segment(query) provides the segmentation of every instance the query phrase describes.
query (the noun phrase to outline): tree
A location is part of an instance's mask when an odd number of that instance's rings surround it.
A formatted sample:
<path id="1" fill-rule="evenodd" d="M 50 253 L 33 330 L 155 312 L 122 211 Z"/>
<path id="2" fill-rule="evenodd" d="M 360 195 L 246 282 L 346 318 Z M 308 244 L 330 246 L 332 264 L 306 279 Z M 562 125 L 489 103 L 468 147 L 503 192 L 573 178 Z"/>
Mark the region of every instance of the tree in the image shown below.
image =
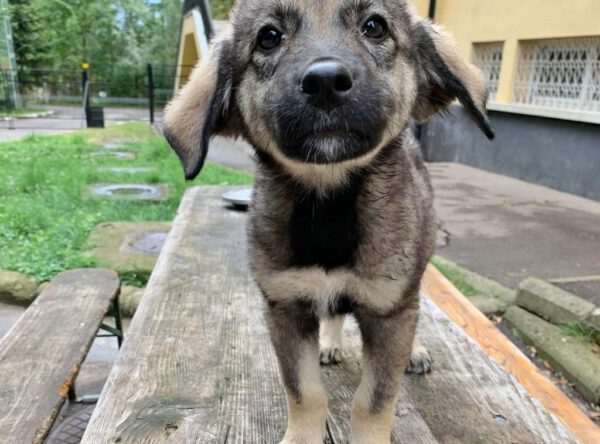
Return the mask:
<path id="1" fill-rule="evenodd" d="M 33 69 L 39 69 L 51 62 L 51 46 L 45 20 L 46 18 L 46 8 L 43 0 L 10 0 L 9 5 L 9 11 L 11 18 L 15 54 L 17 65 Z"/>

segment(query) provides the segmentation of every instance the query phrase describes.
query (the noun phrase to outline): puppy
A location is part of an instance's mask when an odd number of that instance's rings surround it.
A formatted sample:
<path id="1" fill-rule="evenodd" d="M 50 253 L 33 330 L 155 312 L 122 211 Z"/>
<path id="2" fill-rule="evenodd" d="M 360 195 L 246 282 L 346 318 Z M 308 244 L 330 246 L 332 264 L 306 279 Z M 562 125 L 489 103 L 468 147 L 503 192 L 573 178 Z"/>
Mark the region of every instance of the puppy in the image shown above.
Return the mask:
<path id="1" fill-rule="evenodd" d="M 363 376 L 353 401 L 350 423 L 351 443 L 389 443 L 400 384 L 405 369 L 422 372 L 430 369 L 430 355 L 414 338 L 418 314 L 420 280 L 434 248 L 434 219 L 430 181 L 409 125 L 412 120 L 423 122 L 458 98 L 488 138 L 494 135 L 484 111 L 488 92 L 481 72 L 461 59 L 456 45 L 446 31 L 417 17 L 405 0 L 239 0 L 232 14 L 233 33 L 215 44 L 212 56 L 196 68 L 187 84 L 176 96 L 165 112 L 165 135 L 181 160 L 188 180 L 200 173 L 212 135 L 241 136 L 251 143 L 256 152 L 257 172 L 248 225 L 250 267 L 266 302 L 266 317 L 288 399 L 288 426 L 282 443 L 322 444 L 326 429 L 327 399 L 320 377 L 318 365 L 340 361 L 343 317 L 350 312 L 358 321 L 363 343 Z"/>

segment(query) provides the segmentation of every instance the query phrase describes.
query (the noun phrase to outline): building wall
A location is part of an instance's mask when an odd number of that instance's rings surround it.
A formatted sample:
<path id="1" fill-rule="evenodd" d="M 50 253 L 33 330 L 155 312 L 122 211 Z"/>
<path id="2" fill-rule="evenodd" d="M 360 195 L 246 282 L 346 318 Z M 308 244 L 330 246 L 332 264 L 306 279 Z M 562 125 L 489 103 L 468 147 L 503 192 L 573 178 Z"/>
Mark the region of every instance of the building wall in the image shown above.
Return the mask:
<path id="1" fill-rule="evenodd" d="M 490 111 L 489 116 L 496 133 L 496 139 L 490 142 L 472 121 L 461 106 L 457 105 L 451 108 L 450 113 L 433 118 L 422 130 L 422 145 L 425 158 L 431 162 L 457 162 L 483 169 L 592 199 L 600 200 L 600 177 L 598 167 L 600 163 L 600 125 L 534 116 L 527 116 L 511 113 Z"/>
<path id="2" fill-rule="evenodd" d="M 518 63 L 528 43 L 551 39 L 600 36 L 600 0 L 437 0 L 435 22 L 444 25 L 453 33 L 463 55 L 470 61 L 474 60 L 474 43 L 502 42 L 503 47 L 497 93 L 494 102 L 488 104 L 490 118 L 497 135 L 496 141 L 488 141 L 460 106 L 453 106 L 450 115 L 436 117 L 424 126 L 421 141 L 426 159 L 430 161 L 449 161 L 458 162 L 594 199 L 600 200 L 600 176 L 597 169 L 600 164 L 600 114 L 597 101 L 592 103 L 593 109 L 584 109 L 578 104 L 572 109 L 558 107 L 544 108 L 516 102 L 515 87 Z M 412 0 L 419 14 L 426 17 L 430 0 Z"/>
<path id="3" fill-rule="evenodd" d="M 437 0 L 436 5 L 435 21 L 451 30 L 464 56 L 471 60 L 472 56 L 473 43 L 504 41 L 504 50 L 497 99 L 499 103 L 511 103 L 514 80 L 518 58 L 518 42 L 524 40 L 589 36 L 600 35 L 600 0 Z M 421 16 L 427 17 L 429 0 L 411 0 Z"/>

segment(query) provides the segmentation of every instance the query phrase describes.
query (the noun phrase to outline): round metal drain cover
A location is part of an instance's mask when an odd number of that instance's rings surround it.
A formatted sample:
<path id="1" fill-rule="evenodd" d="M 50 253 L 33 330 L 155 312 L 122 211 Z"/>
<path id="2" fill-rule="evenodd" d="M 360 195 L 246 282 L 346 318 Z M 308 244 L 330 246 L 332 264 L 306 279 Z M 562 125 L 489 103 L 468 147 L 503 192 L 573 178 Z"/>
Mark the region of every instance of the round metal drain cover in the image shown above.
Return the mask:
<path id="1" fill-rule="evenodd" d="M 159 254 L 163 247 L 165 243 L 168 233 L 166 232 L 154 232 L 150 233 L 144 233 L 140 236 L 131 244 L 130 248 L 137 251 L 149 254 Z"/>
<path id="2" fill-rule="evenodd" d="M 93 195 L 101 197 L 128 200 L 156 200 L 164 197 L 164 190 L 159 186 L 147 184 L 111 184 L 107 185 L 92 186 L 90 190 Z"/>

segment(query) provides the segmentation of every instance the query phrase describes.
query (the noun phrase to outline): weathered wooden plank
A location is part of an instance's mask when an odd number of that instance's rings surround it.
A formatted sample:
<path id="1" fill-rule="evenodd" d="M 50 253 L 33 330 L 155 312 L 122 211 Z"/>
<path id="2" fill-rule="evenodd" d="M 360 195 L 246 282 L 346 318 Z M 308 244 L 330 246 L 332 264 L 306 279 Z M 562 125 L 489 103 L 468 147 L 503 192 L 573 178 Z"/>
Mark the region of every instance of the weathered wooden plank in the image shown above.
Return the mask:
<path id="1" fill-rule="evenodd" d="M 274 443 L 282 437 L 286 423 L 284 398 L 262 314 L 263 301 L 249 275 L 245 262 L 245 213 L 225 209 L 220 200 L 223 188 L 202 187 L 188 190 L 167 241 L 129 331 L 128 338 L 117 361 L 84 437 L 83 443 L 166 443 L 199 442 Z M 407 377 L 398 408 L 394 442 L 521 442 L 576 443 L 570 432 L 535 401 L 437 308 L 425 300 L 420 328 L 424 342 L 431 347 L 435 362 L 434 374 L 423 377 Z M 329 430 L 331 439 L 337 443 L 346 442 L 351 398 L 360 377 L 360 340 L 355 327 L 348 322 L 347 360 L 340 366 L 323 369 L 330 400 Z"/>
<path id="2" fill-rule="evenodd" d="M 482 348 L 494 361 L 510 374 L 543 406 L 571 430 L 578 439 L 585 443 L 594 444 L 600 442 L 600 429 L 513 344 L 434 267 L 429 265 L 422 283 L 422 289 L 432 301 L 442 309 L 447 316 Z"/>
<path id="3" fill-rule="evenodd" d="M 82 363 L 105 316 L 119 292 L 119 279 L 115 272 L 102 269 L 71 270 L 59 274 L 29 308 L 0 342 L 0 443 L 22 443 L 41 442 L 49 430 L 66 398 Z"/>
<path id="4" fill-rule="evenodd" d="M 481 348 L 468 338 L 427 298 L 422 298 L 421 317 L 419 324 L 419 334 L 424 345 L 428 347 L 434 359 L 434 371 L 426 376 L 407 375 L 401 392 L 392 442 L 423 443 L 442 442 L 449 443 L 568 443 L 577 442 L 574 436 L 555 418 L 550 414 L 510 376 L 490 359 Z M 354 323 L 347 321 L 345 331 L 350 346 L 346 354 L 346 362 L 341 373 L 334 368 L 326 370 L 326 379 L 329 393 L 335 395 L 330 404 L 329 426 L 335 443 L 347 442 L 346 431 L 352 393 L 360 379 L 360 339 Z"/>
<path id="5" fill-rule="evenodd" d="M 184 197 L 165 246 L 128 332 L 128 338 L 110 376 L 83 440 L 88 443 L 128 442 L 143 443 L 169 442 L 174 443 L 192 442 L 269 443 L 282 436 L 286 422 L 283 390 L 278 381 L 276 362 L 262 317 L 262 301 L 247 271 L 245 255 L 245 213 L 233 210 L 225 210 L 219 196 L 226 190 L 218 186 L 189 189 Z"/>

